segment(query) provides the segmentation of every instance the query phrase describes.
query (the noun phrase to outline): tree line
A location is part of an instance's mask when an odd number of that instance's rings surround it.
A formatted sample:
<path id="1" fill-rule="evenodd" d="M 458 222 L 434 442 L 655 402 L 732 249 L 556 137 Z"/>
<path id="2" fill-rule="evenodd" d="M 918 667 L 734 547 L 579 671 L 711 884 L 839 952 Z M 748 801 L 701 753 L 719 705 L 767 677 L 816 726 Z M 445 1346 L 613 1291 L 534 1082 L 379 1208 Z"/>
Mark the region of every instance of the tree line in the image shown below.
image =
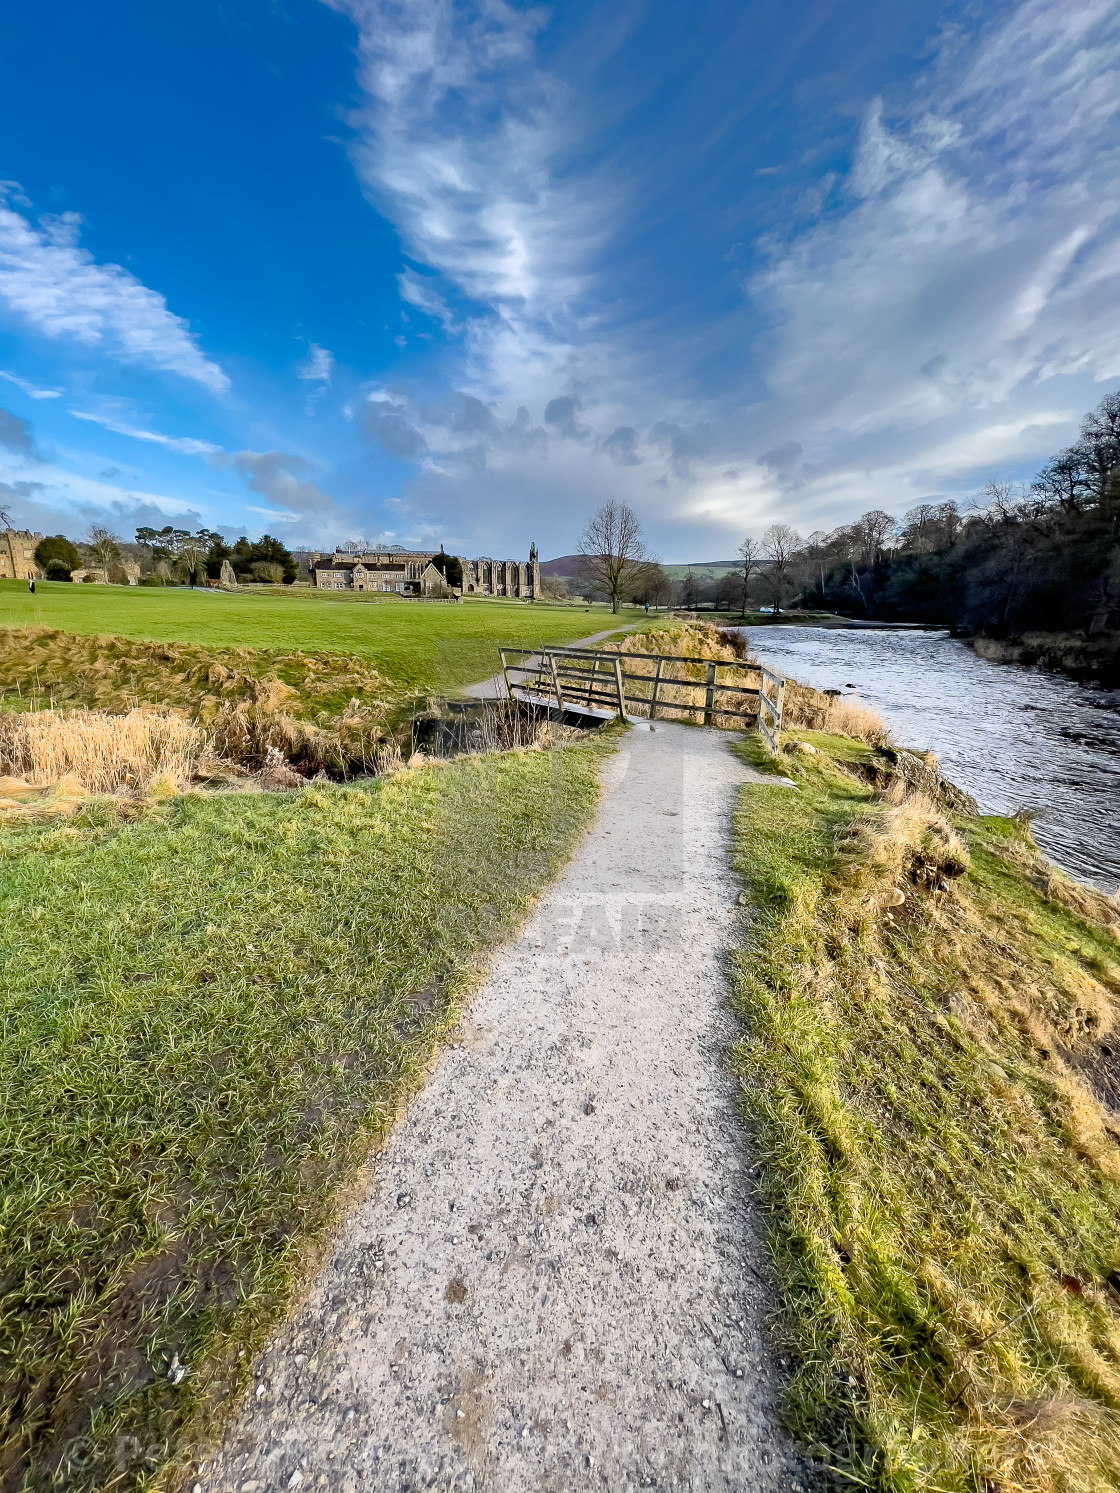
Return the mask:
<path id="1" fill-rule="evenodd" d="M 1120 626 L 1120 392 L 1107 395 L 1082 423 L 1078 439 L 1047 462 L 1031 483 L 991 482 L 965 504 L 948 501 L 917 505 L 899 520 L 880 510 L 871 510 L 851 524 L 803 538 L 791 530 L 791 552 L 781 585 L 783 601 L 869 619 L 941 623 L 994 637 L 1016 636 L 1027 630 L 1105 632 Z"/>
<path id="2" fill-rule="evenodd" d="M 126 578 L 122 566 L 128 559 L 140 564 L 140 585 L 194 585 L 221 578 L 223 563 L 228 561 L 238 584 L 291 584 L 298 576 L 298 561 L 281 541 L 267 534 L 253 542 L 243 535 L 231 545 L 217 532 L 204 528 L 193 532 L 168 525 L 159 530 L 149 527 L 137 528 L 133 544 L 103 526 L 93 525 L 77 544 L 63 535 L 45 536 L 36 549 L 36 559 L 48 580 L 68 581 L 76 570 L 92 568 L 104 571 L 110 580 Z"/>
<path id="3" fill-rule="evenodd" d="M 739 547 L 739 567 L 713 582 L 689 572 L 675 584 L 647 548 L 636 516 L 624 502 L 608 502 L 592 517 L 577 546 L 588 585 L 617 609 L 622 602 L 745 611 L 762 606 L 778 613 L 794 606 L 873 620 L 938 623 L 993 637 L 1008 637 L 1027 631 L 1100 633 L 1120 628 L 1120 394 L 1108 394 L 1083 421 L 1077 441 L 1047 462 L 1031 483 L 991 482 L 970 500 L 919 504 L 899 519 L 877 508 L 836 529 L 803 535 L 789 524 L 772 524 L 759 538 L 747 537 Z"/>

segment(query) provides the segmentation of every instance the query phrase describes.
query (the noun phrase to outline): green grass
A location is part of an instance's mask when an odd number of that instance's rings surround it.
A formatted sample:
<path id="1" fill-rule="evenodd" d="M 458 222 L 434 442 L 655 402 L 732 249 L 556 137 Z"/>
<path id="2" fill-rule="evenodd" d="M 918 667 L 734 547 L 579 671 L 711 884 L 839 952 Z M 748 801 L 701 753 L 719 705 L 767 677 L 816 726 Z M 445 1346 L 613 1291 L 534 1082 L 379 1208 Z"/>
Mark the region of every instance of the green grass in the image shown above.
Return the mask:
<path id="1" fill-rule="evenodd" d="M 786 1336 L 800 1363 L 786 1400 L 791 1425 L 843 1485 L 913 1493 L 992 1493 L 996 1490 L 1103 1490 L 1120 1484 L 1120 1152 L 1120 1117 L 1107 1113 L 1088 1085 L 1111 1063 L 1108 1033 L 1120 1010 L 1120 956 L 1115 909 L 1044 865 L 1022 823 L 988 818 L 960 821 L 957 839 L 936 813 L 882 802 L 830 757 L 789 753 L 780 760 L 801 787 L 745 785 L 736 821 L 736 859 L 758 911 L 732 969 L 735 999 L 750 1032 L 732 1053 L 762 1160 L 761 1182 Z"/>
<path id="2" fill-rule="evenodd" d="M 596 762 L 604 743 L 465 759 L 350 786 L 315 786 L 290 795 L 195 794 L 145 806 L 91 802 L 69 822 L 0 824 L 0 1112 L 0 1479 L 9 1488 L 121 1489 L 164 1485 L 240 1381 L 376 1137 L 385 1128 L 477 974 L 485 951 L 510 933 L 588 821 L 597 798 Z"/>
<path id="3" fill-rule="evenodd" d="M 466 601 L 458 605 L 353 598 L 306 591 L 262 594 L 163 588 L 90 586 L 42 582 L 33 597 L 20 582 L 0 582 L 0 628 L 44 627 L 88 635 L 111 634 L 136 639 L 291 652 L 349 654 L 372 662 L 398 694 L 451 691 L 498 672 L 498 646 L 558 645 L 614 627 L 636 625 L 639 614 L 614 616 L 604 607 L 586 609 L 502 601 Z"/>

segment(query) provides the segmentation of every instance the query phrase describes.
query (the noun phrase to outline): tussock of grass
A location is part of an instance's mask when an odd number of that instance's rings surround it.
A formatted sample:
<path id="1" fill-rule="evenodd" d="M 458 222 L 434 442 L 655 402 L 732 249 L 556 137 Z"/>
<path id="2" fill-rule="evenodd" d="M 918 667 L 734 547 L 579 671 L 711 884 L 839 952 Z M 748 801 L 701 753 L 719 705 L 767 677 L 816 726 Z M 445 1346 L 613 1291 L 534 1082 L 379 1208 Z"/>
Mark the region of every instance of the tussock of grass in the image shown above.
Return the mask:
<path id="1" fill-rule="evenodd" d="M 737 856 L 756 908 L 746 943 L 734 961 L 734 990 L 750 1031 L 733 1053 L 764 1164 L 761 1183 L 788 1336 L 801 1362 L 789 1392 L 788 1413 L 797 1432 L 847 1484 L 894 1490 L 1037 1490 L 1094 1493 L 1120 1482 L 1120 1149 L 1120 1115 L 1108 1107 L 1112 1030 L 1120 1010 L 1120 946 L 1113 903 L 1045 868 L 1023 824 L 987 818 L 948 822 L 928 800 L 897 786 L 884 802 L 825 751 L 783 756 L 801 791 L 746 784 L 737 817 Z"/>
<path id="2" fill-rule="evenodd" d="M 209 648 L 187 643 L 153 643 L 112 636 L 81 636 L 53 630 L 0 630 L 0 702 L 6 712 L 78 705 L 120 716 L 141 706 L 178 713 L 204 727 L 217 754 L 253 769 L 265 766 L 272 748 L 309 771 L 366 769 L 386 736 L 392 691 L 388 682 L 362 658 L 335 653 L 319 654 L 243 648 Z"/>
<path id="3" fill-rule="evenodd" d="M 205 732 L 180 717 L 136 709 L 118 717 L 101 711 L 60 712 L 44 711 L 14 715 L 0 715 L 0 773 L 35 787 L 51 787 L 66 779 L 85 792 L 111 794 L 127 791 L 149 792 L 155 782 L 172 793 L 196 776 L 209 750 Z"/>
<path id="4" fill-rule="evenodd" d="M 0 1475 L 6 1488 L 122 1489 L 163 1484 L 242 1378 L 373 1141 L 387 1124 L 494 943 L 508 935 L 589 819 L 598 793 L 594 764 L 601 745 L 466 757 L 351 786 L 316 785 L 286 796 L 194 795 L 147 806 L 91 800 L 63 825 L 0 824 L 0 1101 L 6 1121 L 0 1136 Z"/>

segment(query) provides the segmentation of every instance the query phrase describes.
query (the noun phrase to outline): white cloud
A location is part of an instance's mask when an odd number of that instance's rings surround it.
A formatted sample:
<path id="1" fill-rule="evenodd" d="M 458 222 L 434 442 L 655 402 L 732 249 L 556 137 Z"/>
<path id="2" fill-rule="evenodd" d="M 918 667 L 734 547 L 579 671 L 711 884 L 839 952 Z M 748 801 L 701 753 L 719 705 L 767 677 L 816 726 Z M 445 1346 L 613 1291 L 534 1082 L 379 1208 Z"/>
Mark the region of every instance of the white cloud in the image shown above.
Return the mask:
<path id="1" fill-rule="evenodd" d="M 635 208 L 598 151 L 577 152 L 584 102 L 542 67 L 535 41 L 544 13 L 495 1 L 469 14 L 449 0 L 326 0 L 357 22 L 363 104 L 356 113 L 355 165 L 374 202 L 395 222 L 407 253 L 433 273 L 402 272 L 401 298 L 463 340 L 459 407 L 384 390 L 354 411 L 368 435 L 421 470 L 409 493 L 426 522 L 476 504 L 482 466 L 495 524 L 537 507 L 559 530 L 607 495 L 625 496 L 657 527 L 684 516 L 729 535 L 780 517 L 832 525 L 872 505 L 901 510 L 931 493 L 960 492 L 1001 465 L 1012 472 L 1063 443 L 1106 379 L 1120 376 L 1120 221 L 1117 217 L 1118 0 L 1031 0 L 1001 9 L 979 32 L 961 27 L 939 39 L 901 107 L 869 102 L 851 170 L 827 175 L 802 200 L 804 224 L 765 243 L 748 288 L 769 330 L 745 373 L 741 357 L 743 313 L 722 311 L 685 329 L 658 320 L 664 306 L 627 301 L 628 285 L 599 274 L 602 246 L 625 244 Z M 696 211 L 725 210 L 713 197 Z"/>
<path id="2" fill-rule="evenodd" d="M 858 435 L 900 427 L 922 427 L 955 415 L 969 428 L 974 413 L 1033 403 L 1047 381 L 1070 376 L 1101 380 L 1120 374 L 1120 271 L 1115 252 L 1120 219 L 1112 186 L 1120 162 L 1115 129 L 1120 102 L 1115 4 L 1027 0 L 972 46 L 955 39 L 912 109 L 888 125 L 879 104 L 869 109 L 846 191 L 826 218 L 791 241 L 773 244 L 770 266 L 751 281 L 750 291 L 777 323 L 769 351 L 769 380 L 787 417 L 796 415 L 806 433 Z"/>
<path id="3" fill-rule="evenodd" d="M 0 186 L 0 298 L 47 337 L 71 336 L 85 345 L 100 347 L 121 361 L 144 364 L 194 380 L 219 393 L 230 387 L 223 369 L 203 356 L 186 321 L 170 312 L 164 299 L 119 265 L 97 263 L 90 252 L 77 244 L 81 217 L 70 212 L 53 219 L 43 218 L 36 226 L 10 206 L 8 192 Z"/>
<path id="4" fill-rule="evenodd" d="M 30 397 L 37 400 L 58 398 L 65 392 L 60 389 L 41 389 L 8 371 L 0 370 L 0 377 L 13 384 Z"/>
<path id="5" fill-rule="evenodd" d="M 246 505 L 246 511 L 286 522 L 298 521 L 303 515 L 295 513 L 251 505 Z"/>
<path id="6" fill-rule="evenodd" d="M 297 371 L 297 376 L 302 380 L 314 382 L 330 386 L 334 364 L 333 354 L 327 349 L 313 342 L 309 346 L 309 352 L 306 360 Z"/>
<path id="7" fill-rule="evenodd" d="M 209 457 L 219 453 L 223 449 L 215 444 L 188 437 L 177 438 L 131 426 L 112 417 L 74 409 L 67 411 L 74 418 L 99 425 L 106 430 L 142 441 L 157 444 L 184 454 Z"/>

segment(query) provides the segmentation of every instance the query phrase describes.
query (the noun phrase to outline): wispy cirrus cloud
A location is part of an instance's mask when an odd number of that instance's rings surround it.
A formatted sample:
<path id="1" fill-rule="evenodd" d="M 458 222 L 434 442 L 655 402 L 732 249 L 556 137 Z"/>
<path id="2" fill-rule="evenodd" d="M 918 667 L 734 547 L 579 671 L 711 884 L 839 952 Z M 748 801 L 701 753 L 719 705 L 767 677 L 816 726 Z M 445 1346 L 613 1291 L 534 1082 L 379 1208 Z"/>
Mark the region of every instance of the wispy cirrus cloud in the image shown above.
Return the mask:
<path id="1" fill-rule="evenodd" d="M 1112 0 L 1069 5 L 1027 0 L 978 37 L 952 36 L 907 108 L 889 118 L 879 101 L 869 106 L 851 172 L 832 186 L 821 218 L 790 238 L 768 243 L 769 264 L 749 280 L 750 291 L 775 322 L 765 355 L 781 421 L 800 440 L 821 445 L 907 437 L 918 466 L 960 432 L 962 472 L 982 450 L 968 437 L 985 429 L 1035 428 L 1022 411 L 1048 413 L 1053 381 L 1081 379 L 1088 394 L 1094 382 L 1120 377 L 1120 212 L 1111 186 L 1120 167 L 1120 7 Z M 1013 412 L 1011 421 L 990 418 L 1001 407 Z"/>
<path id="2" fill-rule="evenodd" d="M 101 264 L 79 244 L 80 216 L 70 212 L 34 224 L 11 205 L 11 185 L 0 186 L 0 299 L 48 338 L 71 337 L 86 346 L 101 348 L 113 358 L 180 375 L 221 394 L 230 386 L 224 370 L 202 353 L 185 320 L 170 311 L 163 296 L 143 285 L 133 274 L 116 264 Z"/>
<path id="3" fill-rule="evenodd" d="M 41 400 L 58 398 L 65 392 L 61 389 L 43 389 L 8 371 L 0 370 L 0 377 L 14 385 L 31 398 L 37 400 Z"/>
<path id="4" fill-rule="evenodd" d="M 97 425 L 109 431 L 141 441 L 159 445 L 183 454 L 208 457 L 218 454 L 222 448 L 212 443 L 189 437 L 171 437 L 161 433 L 133 426 L 112 416 L 74 409 L 67 411 L 74 418 Z"/>
<path id="5" fill-rule="evenodd" d="M 537 43 L 544 12 L 515 10 L 497 0 L 480 11 L 439 0 L 327 0 L 357 22 L 363 104 L 356 114 L 355 166 L 372 198 L 397 226 L 408 254 L 432 273 L 403 272 L 401 296 L 460 340 L 459 393 L 489 411 L 473 432 L 441 417 L 415 393 L 377 393 L 361 414 L 367 434 L 419 469 L 414 498 L 451 512 L 486 464 L 497 488 L 547 493 L 562 479 L 587 502 L 620 492 L 656 522 L 684 512 L 736 530 L 782 517 L 839 523 L 860 505 L 902 508 L 933 491 L 958 493 L 993 470 L 1023 468 L 1069 437 L 1053 414 L 1095 403 L 1102 380 L 1120 378 L 1120 224 L 1113 184 L 1120 169 L 1119 0 L 1024 0 L 932 38 L 926 65 L 883 102 L 870 98 L 848 168 L 831 163 L 776 232 L 754 245 L 735 234 L 749 307 L 707 310 L 708 320 L 674 326 L 621 275 L 603 276 L 603 244 L 625 244 L 636 207 L 594 151 L 578 152 L 579 82 L 550 74 Z M 724 213 L 728 202 L 695 186 L 697 157 L 680 156 L 691 178 L 665 182 L 666 204 L 677 187 L 699 216 Z M 719 155 L 713 181 L 758 173 L 748 140 Z M 709 270 L 682 260 L 681 280 Z"/>

